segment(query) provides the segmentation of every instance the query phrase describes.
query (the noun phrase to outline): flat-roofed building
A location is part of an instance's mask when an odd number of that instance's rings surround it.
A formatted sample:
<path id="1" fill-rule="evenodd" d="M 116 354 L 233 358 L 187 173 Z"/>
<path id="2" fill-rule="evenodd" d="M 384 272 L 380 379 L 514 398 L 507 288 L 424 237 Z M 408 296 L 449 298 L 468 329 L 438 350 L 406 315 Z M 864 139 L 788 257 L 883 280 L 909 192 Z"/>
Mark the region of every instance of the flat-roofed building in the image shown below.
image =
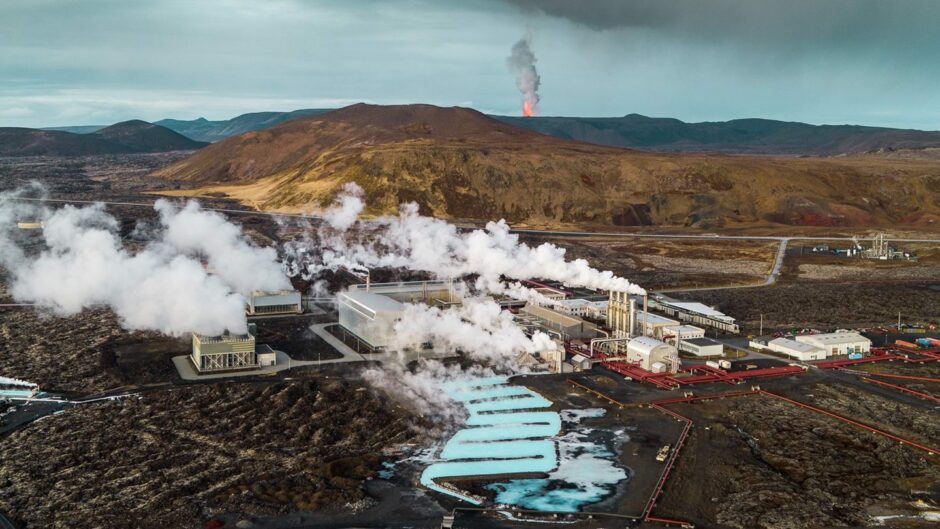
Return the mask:
<path id="1" fill-rule="evenodd" d="M 684 339 L 678 342 L 678 347 L 680 351 L 697 356 L 708 357 L 724 355 L 724 348 L 723 344 L 712 339 L 701 337 L 696 338 Z"/>
<path id="2" fill-rule="evenodd" d="M 367 292 L 388 297 L 401 303 L 408 304 L 422 303 L 432 306 L 444 307 L 460 303 L 461 299 L 452 280 L 430 280 L 426 281 L 396 282 L 357 284 L 349 287 L 349 291 Z"/>
<path id="3" fill-rule="evenodd" d="M 809 343 L 793 340 L 786 338 L 777 338 L 767 342 L 767 348 L 771 350 L 801 361 L 818 360 L 825 359 L 827 355 L 825 350 Z"/>
<path id="4" fill-rule="evenodd" d="M 607 300 L 599 301 L 591 301 L 584 299 L 577 298 L 573 299 L 567 299 L 559 301 L 552 307 L 557 311 L 569 315 L 579 317 L 587 317 L 597 319 L 606 319 L 608 306 L 609 302 Z"/>
<path id="5" fill-rule="evenodd" d="M 705 330 L 699 327 L 688 325 L 677 325 L 665 327 L 662 330 L 664 341 L 675 344 L 675 340 L 688 340 L 705 337 Z"/>
<path id="6" fill-rule="evenodd" d="M 272 292 L 254 291 L 247 297 L 247 304 L 246 313 L 251 316 L 285 314 L 301 314 L 303 310 L 301 296 L 300 292 L 293 290 L 282 290 L 284 291 Z"/>
<path id="7" fill-rule="evenodd" d="M 822 334 L 797 336 L 794 340 L 809 344 L 824 350 L 827 356 L 840 355 L 846 355 L 854 353 L 864 354 L 869 352 L 871 347 L 871 341 L 855 332 L 847 331 Z"/>
<path id="8" fill-rule="evenodd" d="M 651 306 L 671 316 L 683 321 L 714 328 L 732 333 L 739 333 L 740 329 L 734 318 L 723 313 L 713 308 L 698 302 L 683 302 L 670 299 L 660 295 L 654 297 L 650 302 Z"/>
<path id="9" fill-rule="evenodd" d="M 356 289 L 352 289 L 337 295 L 337 303 L 340 326 L 347 332 L 352 334 L 366 345 L 374 350 L 387 347 L 395 324 L 401 317 L 405 308 L 404 304 L 388 296 Z"/>
<path id="10" fill-rule="evenodd" d="M 217 336 L 207 336 L 193 333 L 191 359 L 197 371 L 201 373 L 217 371 L 252 369 L 259 367 L 256 350 L 256 328 L 254 324 L 249 324 L 247 334 L 235 334 L 227 333 Z"/>
<path id="11" fill-rule="evenodd" d="M 582 319 L 557 312 L 548 308 L 532 304 L 528 304 L 520 309 L 520 313 L 526 316 L 531 320 L 535 320 L 539 325 L 545 329 L 559 333 L 562 339 L 574 339 L 591 338 L 597 336 L 597 327 Z"/>
<path id="12" fill-rule="evenodd" d="M 640 311 L 635 314 L 637 327 L 640 334 L 662 340 L 665 334 L 665 329 L 680 325 L 680 322 L 663 316 L 647 312 Z"/>

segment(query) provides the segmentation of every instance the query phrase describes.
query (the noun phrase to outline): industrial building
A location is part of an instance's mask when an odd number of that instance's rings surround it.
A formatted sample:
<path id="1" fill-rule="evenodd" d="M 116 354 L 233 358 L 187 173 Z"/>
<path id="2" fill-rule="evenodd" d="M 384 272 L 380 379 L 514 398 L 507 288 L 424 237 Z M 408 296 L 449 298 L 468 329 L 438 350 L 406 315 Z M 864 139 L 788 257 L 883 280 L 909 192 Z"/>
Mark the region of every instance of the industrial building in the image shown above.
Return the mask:
<path id="1" fill-rule="evenodd" d="M 871 341 L 855 332 L 848 331 L 831 333 L 799 336 L 795 338 L 796 341 L 809 344 L 823 350 L 827 356 L 855 354 L 864 354 L 869 352 L 871 347 Z"/>
<path id="2" fill-rule="evenodd" d="M 640 334 L 653 337 L 662 340 L 665 336 L 669 334 L 665 329 L 674 328 L 680 325 L 680 322 L 672 319 L 648 312 L 638 312 L 635 317 L 636 326 Z"/>
<path id="3" fill-rule="evenodd" d="M 249 324 L 247 334 L 232 334 L 228 333 L 218 336 L 206 336 L 195 333 L 192 336 L 192 348 L 191 359 L 198 373 L 233 370 L 252 369 L 276 363 L 276 354 L 269 346 L 256 344 L 256 324 Z"/>
<path id="4" fill-rule="evenodd" d="M 352 290 L 338 294 L 337 298 L 339 323 L 343 331 L 352 335 L 368 347 L 374 350 L 382 349 L 387 347 L 394 325 L 400 318 L 404 311 L 404 304 L 387 296 L 376 294 L 362 290 Z"/>
<path id="5" fill-rule="evenodd" d="M 771 350 L 801 361 L 818 360 L 825 359 L 827 355 L 825 350 L 809 343 L 794 340 L 786 338 L 777 338 L 767 342 L 767 348 Z"/>
<path id="6" fill-rule="evenodd" d="M 417 281 L 412 282 L 379 283 L 375 284 L 368 283 L 351 286 L 348 290 L 337 295 L 337 304 L 342 337 L 356 339 L 358 343 L 374 351 L 387 348 L 395 324 L 401 317 L 407 304 L 423 303 L 432 306 L 444 307 L 461 303 L 452 281 Z"/>
<path id="7" fill-rule="evenodd" d="M 567 299 L 556 302 L 554 309 L 558 312 L 572 316 L 579 317 L 587 317 L 595 319 L 602 319 L 606 320 L 609 301 L 605 300 L 601 301 L 593 301 L 577 298 L 575 299 Z"/>
<path id="8" fill-rule="evenodd" d="M 646 336 L 642 336 L 631 339 L 627 344 L 626 349 L 626 361 L 637 365 L 641 368 L 649 371 L 660 370 L 659 366 L 672 366 L 675 371 L 678 367 L 679 362 L 676 348 L 659 340 Z"/>
<path id="9" fill-rule="evenodd" d="M 272 292 L 253 291 L 248 297 L 246 312 L 249 316 L 287 314 L 301 314 L 303 310 L 301 296 L 300 292 L 293 290 L 282 290 L 284 291 Z"/>
<path id="10" fill-rule="evenodd" d="M 683 302 L 670 299 L 663 296 L 655 296 L 649 305 L 668 315 L 683 321 L 714 328 L 731 333 L 739 333 L 740 329 L 734 318 L 726 315 L 713 308 L 698 302 Z"/>
<path id="11" fill-rule="evenodd" d="M 705 337 L 705 330 L 699 327 L 688 325 L 675 325 L 662 328 L 663 338 L 668 343 L 673 343 L 678 340 L 683 341 Z"/>
<path id="12" fill-rule="evenodd" d="M 523 321 L 535 322 L 543 330 L 561 340 L 592 338 L 597 335 L 597 327 L 580 318 L 560 313 L 548 308 L 532 304 L 527 304 L 519 311 Z"/>
<path id="13" fill-rule="evenodd" d="M 722 356 L 724 353 L 724 347 L 721 343 L 711 339 L 702 337 L 686 339 L 678 341 L 678 347 L 679 351 L 702 357 Z"/>

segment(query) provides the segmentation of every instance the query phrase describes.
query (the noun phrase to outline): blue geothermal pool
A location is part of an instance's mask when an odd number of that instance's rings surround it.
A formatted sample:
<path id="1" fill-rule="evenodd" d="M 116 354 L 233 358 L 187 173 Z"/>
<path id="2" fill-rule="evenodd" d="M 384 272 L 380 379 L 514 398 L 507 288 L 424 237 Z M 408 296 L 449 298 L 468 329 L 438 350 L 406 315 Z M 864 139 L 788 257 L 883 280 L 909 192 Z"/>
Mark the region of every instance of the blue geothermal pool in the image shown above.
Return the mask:
<path id="1" fill-rule="evenodd" d="M 610 494 L 618 482 L 626 478 L 626 472 L 613 463 L 614 453 L 603 445 L 594 443 L 591 429 L 576 427 L 582 418 L 601 416 L 604 410 L 565 410 L 561 413 L 540 410 L 551 406 L 551 402 L 529 388 L 507 385 L 507 377 L 487 377 L 441 384 L 442 388 L 450 397 L 464 405 L 469 414 L 465 428 L 457 432 L 444 446 L 439 456 L 440 460 L 427 467 L 419 480 L 426 487 L 474 504 L 480 504 L 480 500 L 462 493 L 454 488 L 437 484 L 434 480 L 441 478 L 539 473 L 548 474 L 544 479 L 521 479 L 490 484 L 486 487 L 496 494 L 496 503 L 515 505 L 534 510 L 568 512 L 578 511 L 583 505 L 597 502 Z M 563 423 L 576 426 L 560 436 Z"/>

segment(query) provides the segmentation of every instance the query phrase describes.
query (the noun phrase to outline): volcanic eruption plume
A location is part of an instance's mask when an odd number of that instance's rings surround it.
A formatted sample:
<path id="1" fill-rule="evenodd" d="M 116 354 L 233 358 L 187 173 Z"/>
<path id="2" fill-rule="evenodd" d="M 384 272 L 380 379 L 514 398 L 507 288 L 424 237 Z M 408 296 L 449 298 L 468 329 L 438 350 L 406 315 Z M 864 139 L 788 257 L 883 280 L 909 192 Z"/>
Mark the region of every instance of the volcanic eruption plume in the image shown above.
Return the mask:
<path id="1" fill-rule="evenodd" d="M 537 60 L 530 46 L 530 37 L 527 35 L 514 44 L 511 50 L 511 54 L 507 59 L 507 64 L 516 77 L 516 84 L 523 96 L 522 116 L 530 117 L 537 114 L 539 99 L 538 91 L 540 80 L 535 64 Z"/>

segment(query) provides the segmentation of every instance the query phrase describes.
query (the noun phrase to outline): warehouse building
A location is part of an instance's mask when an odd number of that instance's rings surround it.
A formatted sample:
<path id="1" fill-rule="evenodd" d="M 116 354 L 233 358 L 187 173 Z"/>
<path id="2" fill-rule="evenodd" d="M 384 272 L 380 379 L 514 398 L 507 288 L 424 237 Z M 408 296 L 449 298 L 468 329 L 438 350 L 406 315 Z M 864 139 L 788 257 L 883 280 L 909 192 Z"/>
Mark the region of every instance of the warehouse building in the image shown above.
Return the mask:
<path id="1" fill-rule="evenodd" d="M 628 343 L 626 349 L 626 361 L 637 365 L 642 368 L 650 371 L 654 370 L 654 364 L 667 365 L 673 365 L 677 367 L 679 362 L 676 348 L 659 340 L 649 337 L 643 336 L 632 339 Z"/>
<path id="2" fill-rule="evenodd" d="M 797 336 L 794 340 L 809 344 L 825 351 L 826 356 L 841 355 L 846 355 L 856 353 L 861 354 L 865 354 L 869 352 L 871 347 L 871 341 L 855 332 L 847 331 L 823 334 Z"/>
<path id="3" fill-rule="evenodd" d="M 705 330 L 699 327 L 688 325 L 675 325 L 662 328 L 664 339 L 667 343 L 673 343 L 677 340 L 682 340 L 682 341 L 705 337 Z"/>
<path id="4" fill-rule="evenodd" d="M 548 308 L 532 304 L 528 304 L 520 310 L 520 315 L 525 319 L 536 322 L 542 329 L 556 336 L 562 340 L 592 338 L 597 336 L 597 329 L 594 325 L 587 322 L 582 319 L 557 312 Z"/>
<path id="5" fill-rule="evenodd" d="M 597 319 L 606 319 L 608 306 L 609 302 L 607 300 L 599 301 L 591 301 L 584 299 L 577 298 L 575 299 L 567 299 L 556 302 L 554 310 L 571 316 L 580 317 L 587 317 Z"/>
<path id="6" fill-rule="evenodd" d="M 383 295 L 356 289 L 351 290 L 338 294 L 337 299 L 339 322 L 344 334 L 350 334 L 372 350 L 381 350 L 388 346 L 394 325 L 401 317 L 406 305 L 390 297 Z"/>
<path id="7" fill-rule="evenodd" d="M 685 339 L 678 342 L 678 349 L 682 352 L 688 353 L 696 356 L 707 357 L 720 356 L 724 355 L 724 347 L 721 343 L 711 339 L 702 337 Z"/>
<path id="8" fill-rule="evenodd" d="M 715 328 L 730 333 L 739 333 L 740 329 L 734 318 L 726 315 L 713 308 L 698 302 L 682 302 L 670 299 L 663 296 L 655 296 L 650 305 L 670 316 L 677 318 L 682 321 L 688 322 L 698 325 Z"/>
<path id="9" fill-rule="evenodd" d="M 820 360 L 827 357 L 826 350 L 806 342 L 782 338 L 777 338 L 767 342 L 767 348 L 771 350 L 801 361 Z"/>
<path id="10" fill-rule="evenodd" d="M 430 281 L 375 283 L 368 282 L 351 286 L 348 290 L 337 295 L 337 306 L 340 328 L 338 335 L 344 339 L 352 338 L 356 341 L 357 347 L 362 346 L 371 351 L 380 351 L 388 347 L 395 323 L 401 318 L 407 305 L 421 303 L 431 306 L 444 308 L 461 303 L 461 299 L 453 281 L 436 280 Z"/>
<path id="11" fill-rule="evenodd" d="M 250 316 L 286 314 L 301 314 L 303 310 L 301 296 L 300 292 L 293 290 L 282 290 L 284 291 L 272 292 L 255 291 L 248 295 L 246 313 Z"/>
<path id="12" fill-rule="evenodd" d="M 252 369 L 276 363 L 276 354 L 269 346 L 256 344 L 256 324 L 249 324 L 247 334 L 234 334 L 228 333 L 218 336 L 208 336 L 192 333 L 192 352 L 190 357 L 198 373 L 202 373 L 235 370 Z"/>

